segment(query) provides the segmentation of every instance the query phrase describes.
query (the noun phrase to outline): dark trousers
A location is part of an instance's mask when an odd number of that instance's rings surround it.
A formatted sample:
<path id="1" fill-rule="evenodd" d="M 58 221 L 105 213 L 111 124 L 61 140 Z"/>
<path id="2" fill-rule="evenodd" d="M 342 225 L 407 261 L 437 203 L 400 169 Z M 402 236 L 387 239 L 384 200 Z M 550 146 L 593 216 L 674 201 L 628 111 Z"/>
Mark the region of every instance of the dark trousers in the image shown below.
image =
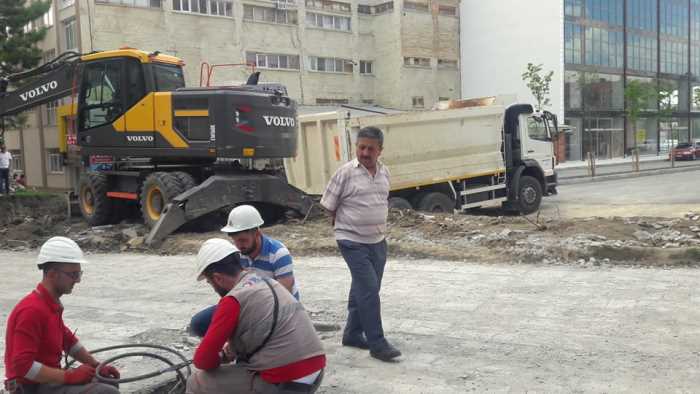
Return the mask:
<path id="1" fill-rule="evenodd" d="M 191 320 L 189 327 L 189 334 L 199 337 L 204 337 L 209 327 L 217 307 L 217 304 L 212 306 L 208 307 L 194 315 Z"/>
<path id="2" fill-rule="evenodd" d="M 387 245 L 385 240 L 375 244 L 364 244 L 346 240 L 337 241 L 341 253 L 349 268 L 352 278 L 351 287 L 348 299 L 348 316 L 344 334 L 344 338 L 358 338 L 364 333 L 370 348 L 382 347 L 386 343 L 382 325 L 379 293 L 387 255 Z"/>
<path id="3" fill-rule="evenodd" d="M 2 185 L 2 192 L 10 194 L 9 170 L 9 168 L 0 168 L 0 185 Z"/>

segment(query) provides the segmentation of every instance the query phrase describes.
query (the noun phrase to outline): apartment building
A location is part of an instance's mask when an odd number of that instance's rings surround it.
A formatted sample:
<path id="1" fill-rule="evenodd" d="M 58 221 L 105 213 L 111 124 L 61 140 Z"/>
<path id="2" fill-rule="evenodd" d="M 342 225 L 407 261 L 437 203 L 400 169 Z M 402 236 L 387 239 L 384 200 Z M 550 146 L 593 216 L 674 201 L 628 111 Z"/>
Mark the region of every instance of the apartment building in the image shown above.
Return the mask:
<path id="1" fill-rule="evenodd" d="M 201 81 L 200 64 L 250 63 L 262 72 L 262 81 L 279 82 L 287 86 L 290 95 L 302 105 L 372 104 L 405 110 L 429 108 L 440 100 L 460 98 L 459 47 L 459 0 L 378 1 L 374 2 L 311 0 L 56 0 L 49 13 L 29 27 L 48 26 L 50 31 L 41 45 L 47 60 L 66 50 L 86 52 L 113 49 L 126 46 L 173 55 L 184 59 L 187 84 L 198 87 Z M 7 130 L 6 137 L 7 146 L 16 158 L 15 168 L 25 172 L 30 186 L 54 189 L 68 188 L 76 174 L 66 174 L 58 148 L 55 113 L 58 102 L 28 112 L 27 127 L 23 130 Z M 242 66 L 216 69 L 211 84 L 222 84 L 244 81 L 251 67 Z"/>

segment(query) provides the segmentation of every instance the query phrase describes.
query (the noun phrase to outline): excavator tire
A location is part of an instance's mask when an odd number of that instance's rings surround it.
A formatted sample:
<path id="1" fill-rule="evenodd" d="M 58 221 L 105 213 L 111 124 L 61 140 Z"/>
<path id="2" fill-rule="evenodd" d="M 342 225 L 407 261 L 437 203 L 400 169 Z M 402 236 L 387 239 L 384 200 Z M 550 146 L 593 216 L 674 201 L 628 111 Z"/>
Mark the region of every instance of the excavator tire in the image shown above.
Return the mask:
<path id="1" fill-rule="evenodd" d="M 182 171 L 171 172 L 178 179 L 181 184 L 182 190 L 183 192 L 192 188 L 196 186 L 197 184 L 193 176 L 186 172 Z"/>
<path id="2" fill-rule="evenodd" d="M 83 176 L 80 181 L 79 194 L 79 204 L 82 215 L 91 226 L 97 226 L 111 223 L 114 219 L 113 214 L 113 202 L 106 194 L 109 189 L 109 181 L 107 175 L 99 173 L 88 173 Z"/>
<path id="3" fill-rule="evenodd" d="M 165 206 L 176 196 L 186 190 L 187 185 L 177 176 L 173 173 L 165 172 L 154 172 L 145 179 L 141 192 L 140 200 L 141 210 L 144 222 L 149 228 L 153 227 L 158 221 Z"/>

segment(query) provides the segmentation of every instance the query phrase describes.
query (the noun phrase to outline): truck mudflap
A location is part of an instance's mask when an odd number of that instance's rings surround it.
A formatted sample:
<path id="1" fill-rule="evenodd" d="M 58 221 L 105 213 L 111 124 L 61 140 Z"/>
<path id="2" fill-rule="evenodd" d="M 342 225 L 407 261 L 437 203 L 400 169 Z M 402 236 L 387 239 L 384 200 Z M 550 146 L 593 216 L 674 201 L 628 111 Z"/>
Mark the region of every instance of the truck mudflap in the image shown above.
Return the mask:
<path id="1" fill-rule="evenodd" d="M 307 214 L 313 204 L 313 200 L 303 192 L 288 184 L 283 179 L 273 175 L 261 174 L 229 174 L 211 176 L 199 185 L 188 190 L 177 196 L 165 207 L 158 221 L 153 227 L 146 239 L 146 244 L 150 246 L 158 245 L 170 234 L 186 223 L 225 207 L 247 202 L 255 202 L 271 204 L 289 208 L 298 212 L 303 215 Z"/>

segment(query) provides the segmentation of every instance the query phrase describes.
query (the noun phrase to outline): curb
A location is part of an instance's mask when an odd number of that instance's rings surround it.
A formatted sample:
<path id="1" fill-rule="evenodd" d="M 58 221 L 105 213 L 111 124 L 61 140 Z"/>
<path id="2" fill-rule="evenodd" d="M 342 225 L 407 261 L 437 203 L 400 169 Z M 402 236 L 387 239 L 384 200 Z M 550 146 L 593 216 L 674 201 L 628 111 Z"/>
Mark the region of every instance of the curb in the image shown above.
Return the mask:
<path id="1" fill-rule="evenodd" d="M 594 177 L 586 176 L 578 176 L 566 178 L 561 178 L 557 181 L 559 185 L 566 185 L 606 181 L 626 178 L 635 177 L 640 177 L 683 172 L 700 171 L 700 166 L 686 166 L 682 167 L 646 170 L 642 170 L 638 172 L 631 171 L 617 172 Z"/>

